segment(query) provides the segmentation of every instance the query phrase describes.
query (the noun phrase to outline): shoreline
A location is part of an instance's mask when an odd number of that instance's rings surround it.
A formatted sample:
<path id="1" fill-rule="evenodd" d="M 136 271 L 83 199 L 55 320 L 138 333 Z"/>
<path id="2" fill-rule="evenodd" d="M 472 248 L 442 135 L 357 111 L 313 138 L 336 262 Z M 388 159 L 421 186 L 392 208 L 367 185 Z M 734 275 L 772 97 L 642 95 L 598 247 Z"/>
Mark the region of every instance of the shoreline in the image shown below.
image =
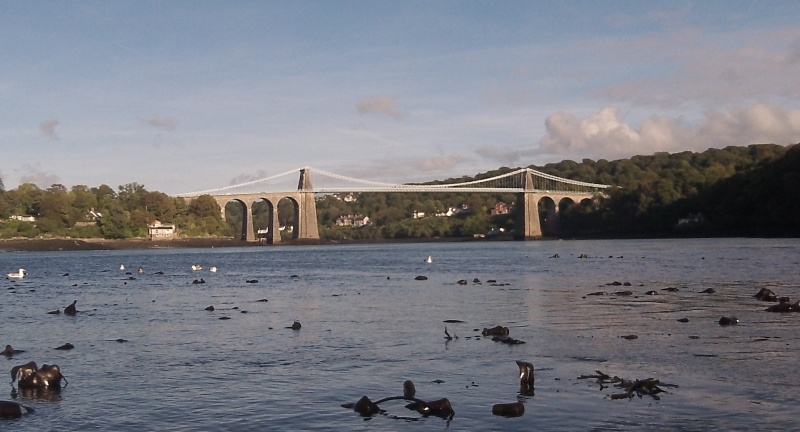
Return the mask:
<path id="1" fill-rule="evenodd" d="M 0 239 L 0 252 L 67 251 L 110 250 L 161 249 L 237 247 L 270 247 L 312 245 L 365 244 L 398 243 L 451 242 L 513 240 L 509 237 L 502 237 L 487 239 L 457 238 L 422 238 L 391 240 L 380 239 L 372 240 L 343 240 L 299 239 L 284 241 L 277 244 L 268 244 L 257 242 L 249 242 L 228 238 L 185 238 L 165 240 L 133 239 L 103 239 L 99 238 L 85 239 L 68 238 L 36 239 L 21 238 L 7 239 Z"/>
<path id="2" fill-rule="evenodd" d="M 231 238 L 195 238 L 164 240 L 134 239 L 102 239 L 98 238 L 86 239 L 64 238 L 42 239 L 0 239 L 0 252 L 35 251 L 74 251 L 97 250 L 121 250 L 144 249 L 203 248 L 226 247 L 260 246 L 260 243 L 252 243 L 235 240 Z"/>
<path id="3" fill-rule="evenodd" d="M 488 238 L 458 237 L 409 238 L 403 239 L 359 239 L 337 240 L 311 239 L 296 239 L 283 241 L 277 244 L 269 244 L 258 242 L 250 242 L 229 238 L 182 238 L 166 240 L 152 240 L 140 238 L 130 239 L 113 239 L 91 238 L 86 239 L 68 238 L 33 239 L 25 238 L 0 239 L 0 252 L 41 251 L 77 251 L 100 250 L 172 249 L 189 248 L 244 247 L 265 247 L 362 244 L 392 244 L 417 243 L 521 241 L 515 239 L 510 235 L 501 235 Z M 741 237 L 746 238 L 795 238 L 790 236 L 786 237 L 764 236 L 693 236 L 689 235 L 675 236 L 622 236 L 568 237 L 564 238 L 552 237 L 543 237 L 526 241 L 585 240 L 645 239 L 719 238 Z"/>

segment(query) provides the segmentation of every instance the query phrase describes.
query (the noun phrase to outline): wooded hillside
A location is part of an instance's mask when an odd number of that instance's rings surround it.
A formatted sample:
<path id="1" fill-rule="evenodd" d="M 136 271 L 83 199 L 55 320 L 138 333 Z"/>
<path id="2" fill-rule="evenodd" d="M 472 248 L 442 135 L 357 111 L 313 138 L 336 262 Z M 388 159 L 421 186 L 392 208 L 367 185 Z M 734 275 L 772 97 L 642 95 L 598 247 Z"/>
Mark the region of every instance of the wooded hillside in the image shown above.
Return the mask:
<path id="1" fill-rule="evenodd" d="M 703 152 L 660 153 L 613 161 L 601 160 L 564 161 L 531 168 L 561 177 L 582 181 L 615 185 L 606 196 L 586 205 L 565 206 L 561 210 L 560 232 L 544 233 L 564 237 L 666 236 L 796 236 L 800 235 L 800 146 L 758 145 L 707 150 Z M 226 221 L 222 219 L 220 209 L 211 197 L 205 196 L 191 202 L 147 190 L 137 182 L 120 186 L 117 191 L 106 185 L 92 188 L 80 184 L 69 189 L 57 183 L 44 190 L 29 182 L 6 192 L 0 180 L 0 238 L 53 236 L 127 238 L 144 236 L 148 225 L 156 220 L 175 224 L 184 236 L 240 236 L 242 207 L 230 202 L 226 207 Z M 463 237 L 512 231 L 515 227 L 512 214 L 490 214 L 499 202 L 513 208 L 516 194 L 432 193 L 362 193 L 347 200 L 331 195 L 317 197 L 317 209 L 321 237 L 331 239 L 349 239 Z M 269 209 L 263 202 L 252 206 L 255 228 L 266 228 Z M 283 200 L 278 209 L 280 226 L 291 227 L 294 216 L 292 203 Z M 516 169 L 504 167 L 470 177 L 435 181 L 430 183 L 448 183 L 493 177 Z M 370 223 L 359 227 L 337 227 L 337 219 L 350 215 L 366 216 Z M 450 211 L 450 216 L 434 216 Z M 18 220 L 27 216 L 33 221 Z M 92 211 L 102 217 L 91 217 Z"/>

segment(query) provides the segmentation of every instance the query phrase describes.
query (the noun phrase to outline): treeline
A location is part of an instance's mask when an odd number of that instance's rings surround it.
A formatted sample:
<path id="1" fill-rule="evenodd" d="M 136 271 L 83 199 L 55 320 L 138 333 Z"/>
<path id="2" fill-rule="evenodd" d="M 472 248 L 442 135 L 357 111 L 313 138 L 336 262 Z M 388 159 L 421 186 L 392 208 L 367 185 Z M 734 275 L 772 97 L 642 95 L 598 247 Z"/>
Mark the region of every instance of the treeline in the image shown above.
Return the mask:
<path id="1" fill-rule="evenodd" d="M 701 152 L 661 153 L 610 162 L 585 160 L 579 164 L 567 161 L 542 167 L 542 171 L 565 177 L 611 184 L 620 186 L 609 191 L 608 196 L 590 208 L 574 205 L 563 214 L 562 226 L 566 233 L 575 235 L 588 234 L 611 236 L 695 235 L 704 236 L 800 236 L 800 145 L 786 146 L 761 144 L 744 147 L 729 147 Z"/>
<path id="2" fill-rule="evenodd" d="M 120 239 L 146 236 L 148 227 L 156 221 L 166 224 L 176 224 L 186 236 L 228 235 L 229 229 L 222 219 L 219 207 L 213 198 L 206 196 L 188 203 L 182 198 L 173 198 L 161 192 L 150 192 L 137 182 L 119 186 L 117 191 L 106 185 L 90 188 L 84 185 L 73 186 L 70 190 L 60 184 L 55 184 L 44 190 L 31 183 L 26 183 L 13 190 L 6 191 L 0 180 L 0 238 L 25 237 L 60 237 Z M 35 221 L 28 221 L 26 217 L 33 217 Z"/>
<path id="3" fill-rule="evenodd" d="M 695 152 L 663 153 L 613 161 L 584 159 L 580 162 L 567 160 L 531 168 L 560 177 L 589 182 L 615 185 L 606 195 L 586 205 L 561 205 L 559 232 L 545 230 L 545 234 L 572 237 L 658 236 L 759 236 L 800 236 L 800 145 L 782 146 L 768 143 Z M 468 236 L 502 228 L 507 232 L 514 229 L 514 218 L 509 215 L 491 216 L 488 211 L 499 201 L 514 205 L 514 194 L 359 194 L 357 202 L 347 203 L 330 197 L 317 209 L 322 230 L 328 237 L 381 238 Z M 375 224 L 371 228 L 334 228 L 335 217 L 347 214 L 367 214 Z M 466 203 L 472 212 L 448 218 L 409 219 L 414 210 L 428 214 Z M 493 177 L 515 170 L 504 167 L 471 177 L 452 178 L 431 183 L 455 183 Z M 547 214 L 542 200 L 539 208 L 542 219 Z"/>
<path id="4" fill-rule="evenodd" d="M 759 144 L 698 152 L 664 153 L 612 161 L 600 160 L 564 161 L 530 168 L 568 179 L 616 185 L 606 195 L 586 204 L 561 205 L 559 231 L 544 234 L 578 237 L 693 235 L 725 236 L 742 235 L 800 236 L 800 145 L 786 146 Z M 176 225 L 183 236 L 222 236 L 238 238 L 241 234 L 242 207 L 231 202 L 225 207 L 226 219 L 213 198 L 205 195 L 191 202 L 148 190 L 136 183 L 119 186 L 117 191 L 106 185 L 90 188 L 80 184 L 69 189 L 57 183 L 44 190 L 29 182 L 6 192 L 0 180 L 0 238 L 53 236 L 123 238 L 146 236 L 148 226 L 155 221 Z M 348 203 L 333 195 L 317 197 L 317 210 L 321 237 L 329 239 L 378 239 L 460 237 L 515 230 L 514 217 L 510 214 L 491 215 L 490 211 L 499 201 L 513 208 L 516 194 L 438 193 L 361 193 Z M 287 228 L 293 225 L 296 210 L 291 202 L 285 199 L 277 208 L 279 224 Z M 370 224 L 357 228 L 336 226 L 337 217 L 361 214 L 370 218 Z M 264 203 L 257 203 L 252 209 L 255 228 L 267 228 L 270 208 Z M 477 176 L 442 180 L 431 183 L 447 183 L 482 179 L 510 172 L 513 168 L 503 167 Z M 450 217 L 430 217 L 452 207 L 463 210 Z M 35 216 L 34 222 L 12 219 L 11 216 Z M 413 212 L 422 212 L 429 217 L 413 219 Z M 292 236 L 289 228 L 282 231 L 284 239 Z M 546 214 L 543 201 L 539 211 Z"/>

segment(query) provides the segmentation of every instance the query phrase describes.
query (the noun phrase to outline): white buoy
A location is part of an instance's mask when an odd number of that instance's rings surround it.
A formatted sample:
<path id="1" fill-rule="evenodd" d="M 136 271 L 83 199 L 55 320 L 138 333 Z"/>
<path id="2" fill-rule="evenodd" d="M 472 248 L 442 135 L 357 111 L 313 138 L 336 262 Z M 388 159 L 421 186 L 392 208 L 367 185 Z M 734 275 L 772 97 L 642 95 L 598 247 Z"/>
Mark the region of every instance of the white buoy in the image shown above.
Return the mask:
<path id="1" fill-rule="evenodd" d="M 119 268 L 121 270 L 125 270 L 125 268 L 124 264 L 121 264 Z"/>

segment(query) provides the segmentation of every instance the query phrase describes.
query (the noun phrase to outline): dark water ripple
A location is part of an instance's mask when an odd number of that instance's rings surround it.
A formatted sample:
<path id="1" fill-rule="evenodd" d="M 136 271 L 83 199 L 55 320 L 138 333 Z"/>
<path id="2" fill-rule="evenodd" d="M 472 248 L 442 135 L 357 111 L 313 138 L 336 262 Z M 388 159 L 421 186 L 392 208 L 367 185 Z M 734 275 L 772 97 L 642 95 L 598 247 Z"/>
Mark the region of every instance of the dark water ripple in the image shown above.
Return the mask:
<path id="1" fill-rule="evenodd" d="M 178 430 L 183 431 L 312 430 L 738 430 L 792 430 L 800 380 L 794 371 L 800 348 L 797 332 L 800 314 L 771 314 L 752 295 L 764 286 L 794 299 L 800 298 L 800 240 L 727 239 L 717 240 L 523 242 L 429 244 L 0 254 L 0 267 L 9 271 L 24 267 L 30 272 L 24 280 L 0 280 L 0 309 L 4 342 L 27 352 L 9 359 L 0 358 L 6 369 L 30 360 L 60 365 L 70 384 L 58 394 L 37 397 L 23 394 L 16 399 L 37 411 L 18 420 L 0 420 L 1 430 Z M 454 419 L 422 418 L 399 401 L 382 404 L 386 412 L 366 419 L 339 405 L 367 395 L 374 400 L 401 394 L 403 380 L 413 380 L 421 399 L 449 398 L 456 412 Z M 676 386 L 655 399 L 610 400 L 609 395 L 620 390 L 577 377 L 599 370 L 628 379 L 653 377 Z M 535 396 L 520 396 L 515 360 L 531 361 L 536 367 Z M 523 345 L 505 345 L 480 336 L 480 329 L 504 324 Z M 515 419 L 491 416 L 491 405 L 516 401 L 525 403 L 526 415 Z M 77 299 L 80 312 L 76 317 L 46 314 Z M 716 323 L 723 314 L 740 318 L 739 326 L 721 327 Z M 53 350 L 67 341 L 77 347 L 70 351 Z M 304 325 L 298 332 L 287 328 L 296 319 Z M 621 290 L 632 290 L 631 296 L 610 295 Z M 192 264 L 204 265 L 206 270 L 193 273 Z M 459 338 L 445 341 L 444 329 Z M 428 281 L 414 281 L 415 275 L 427 275 Z M 700 294 L 705 288 L 715 288 L 715 294 Z M 220 269 L 216 274 L 206 271 L 212 264 Z M 422 262 L 429 254 L 435 258 L 432 264 Z M 608 285 L 617 280 L 631 286 Z M 604 290 L 608 295 L 586 296 Z"/>

